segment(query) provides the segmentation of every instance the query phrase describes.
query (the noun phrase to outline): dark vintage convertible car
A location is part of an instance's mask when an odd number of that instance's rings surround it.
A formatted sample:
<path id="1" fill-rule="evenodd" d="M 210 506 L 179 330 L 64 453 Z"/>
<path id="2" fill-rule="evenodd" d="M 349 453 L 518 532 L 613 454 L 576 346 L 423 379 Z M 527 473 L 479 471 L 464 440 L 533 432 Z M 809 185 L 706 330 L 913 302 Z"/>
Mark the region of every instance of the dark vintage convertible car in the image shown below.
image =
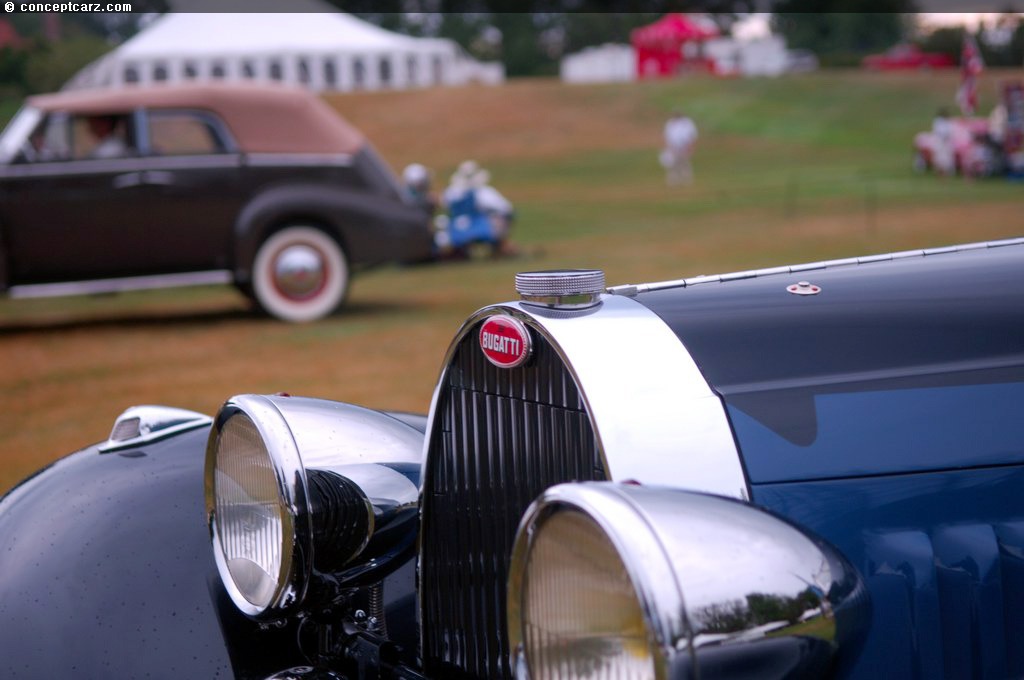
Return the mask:
<path id="1" fill-rule="evenodd" d="M 340 403 L 283 395 L 240 395 L 228 399 L 215 417 L 158 406 L 135 407 L 117 418 L 109 440 L 60 459 L 0 499 L 0 667 L 6 677 L 489 678 L 1004 678 L 1024 675 L 1024 238 L 606 289 L 601 271 L 528 272 L 515 277 L 520 300 L 477 310 L 457 332 L 441 369 L 429 416 L 389 414 Z"/>
<path id="2" fill-rule="evenodd" d="M 222 84 L 215 86 L 138 87 L 111 91 L 79 91 L 31 97 L 0 136 L 0 291 L 14 297 L 101 293 L 147 288 L 232 282 L 269 314 L 290 321 L 308 321 L 328 315 L 344 302 L 352 270 L 387 262 L 419 261 L 431 256 L 432 238 L 427 211 L 407 194 L 361 133 L 321 100 L 304 90 L 282 87 Z"/>

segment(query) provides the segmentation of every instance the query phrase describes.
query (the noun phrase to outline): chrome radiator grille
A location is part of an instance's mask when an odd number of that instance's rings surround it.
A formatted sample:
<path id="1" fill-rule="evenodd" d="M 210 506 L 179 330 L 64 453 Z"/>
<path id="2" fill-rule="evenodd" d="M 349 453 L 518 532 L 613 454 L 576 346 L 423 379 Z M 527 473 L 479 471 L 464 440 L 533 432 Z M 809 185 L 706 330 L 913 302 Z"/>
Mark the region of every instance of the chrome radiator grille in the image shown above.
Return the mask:
<path id="1" fill-rule="evenodd" d="M 421 555 L 423 655 L 427 671 L 442 677 L 511 678 L 507 644 L 505 588 L 511 545 L 521 516 L 530 502 L 549 486 L 566 481 L 605 479 L 596 440 L 576 385 L 555 351 L 534 332 L 535 355 L 524 367 L 500 370 L 487 361 L 480 349 L 475 328 L 468 332 L 455 352 L 438 400 L 428 456 Z"/>

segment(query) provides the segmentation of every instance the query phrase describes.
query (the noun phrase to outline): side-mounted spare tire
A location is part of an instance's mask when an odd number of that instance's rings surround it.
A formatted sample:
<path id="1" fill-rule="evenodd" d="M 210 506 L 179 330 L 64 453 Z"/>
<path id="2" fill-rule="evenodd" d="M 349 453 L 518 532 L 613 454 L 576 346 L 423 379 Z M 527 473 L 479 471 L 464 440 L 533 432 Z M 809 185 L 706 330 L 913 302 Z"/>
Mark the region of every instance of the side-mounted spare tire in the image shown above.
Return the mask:
<path id="1" fill-rule="evenodd" d="M 264 241 L 257 251 L 254 261 L 252 275 L 252 293 L 258 305 L 268 314 L 282 320 L 292 322 L 305 322 L 317 320 L 335 312 L 345 300 L 349 288 L 350 272 L 346 255 L 340 244 L 333 237 L 316 227 L 295 225 L 286 227 L 274 233 Z"/>

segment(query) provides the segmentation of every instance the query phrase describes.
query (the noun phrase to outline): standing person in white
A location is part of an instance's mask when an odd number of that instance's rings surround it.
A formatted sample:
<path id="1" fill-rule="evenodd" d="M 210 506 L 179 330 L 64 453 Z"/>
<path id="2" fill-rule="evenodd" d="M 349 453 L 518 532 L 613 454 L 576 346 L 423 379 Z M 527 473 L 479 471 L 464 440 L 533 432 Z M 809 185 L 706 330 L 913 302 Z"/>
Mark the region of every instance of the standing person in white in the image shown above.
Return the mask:
<path id="1" fill-rule="evenodd" d="M 698 137 L 697 127 L 692 120 L 680 111 L 676 110 L 666 124 L 664 130 L 665 149 L 662 153 L 662 163 L 666 169 L 666 180 L 668 185 L 688 184 L 692 182 L 693 176 L 691 161 L 691 157 L 694 145 Z"/>
<path id="2" fill-rule="evenodd" d="M 941 108 L 933 121 L 932 132 L 934 137 L 933 160 L 933 165 L 938 173 L 945 176 L 950 176 L 956 174 L 956 161 L 954 141 L 955 127 L 947 108 Z"/>

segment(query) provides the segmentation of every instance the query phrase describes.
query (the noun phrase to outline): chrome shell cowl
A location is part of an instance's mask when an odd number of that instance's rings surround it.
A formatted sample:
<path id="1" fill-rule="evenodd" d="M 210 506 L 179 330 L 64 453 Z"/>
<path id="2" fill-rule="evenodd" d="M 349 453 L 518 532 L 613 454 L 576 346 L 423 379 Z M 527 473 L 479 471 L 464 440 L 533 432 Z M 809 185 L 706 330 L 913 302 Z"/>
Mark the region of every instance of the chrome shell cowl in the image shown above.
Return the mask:
<path id="1" fill-rule="evenodd" d="M 344 403 L 281 395 L 238 395 L 228 400 L 217 414 L 208 440 L 205 473 L 206 512 L 218 572 L 231 599 L 246 616 L 271 621 L 340 597 L 342 589 L 378 580 L 414 550 L 423 437 L 417 429 L 387 414 Z M 277 567 L 275 574 L 266 574 L 274 589 L 255 601 L 234 581 L 227 546 L 242 550 L 255 541 L 243 520 L 232 525 L 233 537 L 218 519 L 218 503 L 227 494 L 244 506 L 250 496 L 245 486 L 262 473 L 264 493 L 271 474 L 276 498 L 273 503 L 255 497 L 243 511 L 257 517 L 275 514 L 280 520 L 279 545 L 260 546 L 264 553 L 277 550 L 269 561 Z M 224 434 L 239 417 L 249 435 L 247 463 L 225 472 L 217 459 L 225 445 Z"/>
<path id="2" fill-rule="evenodd" d="M 549 344 L 579 390 L 609 479 L 615 481 L 635 480 L 645 484 L 661 484 L 749 500 L 750 490 L 721 400 L 703 376 L 692 357 L 664 321 L 638 302 L 621 296 L 601 295 L 596 306 L 578 310 L 551 309 L 518 301 L 483 308 L 468 317 L 449 346 L 431 404 L 428 436 L 438 428 L 438 403 L 459 345 L 468 337 L 475 337 L 481 322 L 499 315 L 521 322 L 533 337 L 533 344 Z"/>
<path id="3" fill-rule="evenodd" d="M 633 299 L 600 294 L 597 305 L 578 310 L 552 309 L 522 301 L 486 307 L 467 318 L 448 350 L 431 405 L 424 462 L 419 562 L 422 650 L 426 671 L 441 676 L 463 673 L 475 677 L 511 677 L 505 607 L 508 560 L 518 523 L 530 503 L 549 486 L 575 480 L 611 480 L 657 484 L 749 499 L 749 488 L 721 399 L 710 387 L 684 346 L 662 319 Z M 484 358 L 478 335 L 482 325 L 498 315 L 519 321 L 531 336 L 534 355 L 519 368 L 501 369 Z M 485 646 L 474 632 L 478 630 L 500 631 Z"/>
<path id="4" fill-rule="evenodd" d="M 525 602 L 532 551 L 547 521 L 561 513 L 576 512 L 591 520 L 614 547 L 631 584 L 644 621 L 655 678 L 748 677 L 753 668 L 758 678 L 821 678 L 849 663 L 859 652 L 870 621 L 870 599 L 858 573 L 835 548 L 786 521 L 742 501 L 675 489 L 598 482 L 565 484 L 550 488 L 529 508 L 520 525 L 512 555 L 508 591 L 509 633 L 517 677 L 549 677 L 535 667 L 526 628 L 529 616 Z M 581 663 L 592 668 L 606 662 L 607 643 L 587 645 L 588 630 L 580 629 L 570 642 L 585 651 Z M 572 601 L 560 603 L 564 611 L 572 611 Z M 598 656 L 586 658 L 595 649 Z"/>

